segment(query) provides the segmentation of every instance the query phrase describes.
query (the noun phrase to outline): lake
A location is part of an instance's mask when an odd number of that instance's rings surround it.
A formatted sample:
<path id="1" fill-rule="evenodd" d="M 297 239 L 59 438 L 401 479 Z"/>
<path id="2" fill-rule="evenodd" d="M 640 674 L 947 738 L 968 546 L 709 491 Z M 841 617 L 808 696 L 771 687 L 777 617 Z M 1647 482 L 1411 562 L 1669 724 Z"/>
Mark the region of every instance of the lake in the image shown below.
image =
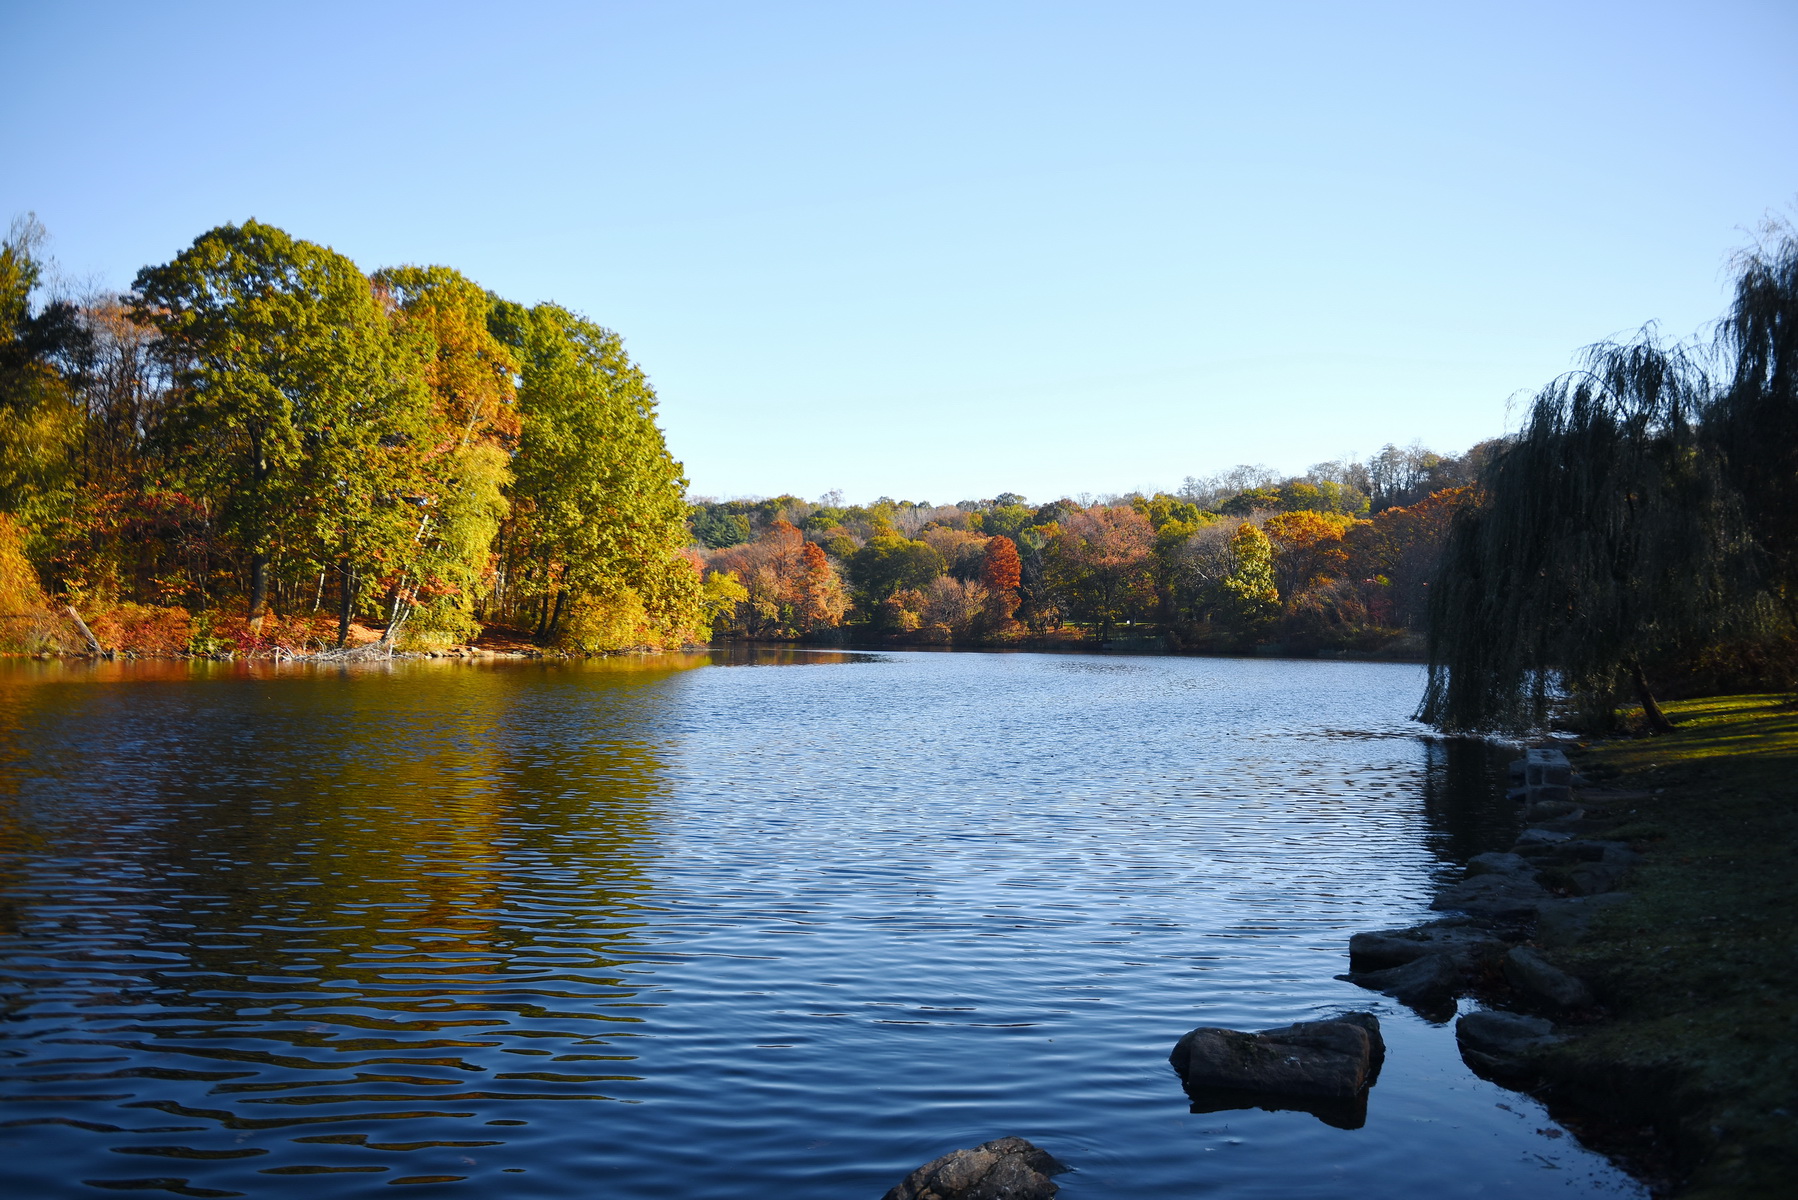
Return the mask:
<path id="1" fill-rule="evenodd" d="M 1065 1199 L 1645 1196 L 1532 1102 L 1470 1075 L 1444 1026 L 1340 980 L 1350 933 L 1425 920 L 1433 883 L 1515 834 L 1496 749 L 1429 740 L 1411 719 L 1423 671 L 1403 664 L 1033 654 L 744 652 L 566 662 L 421 661 L 338 669 L 241 664 L 0 662 L 0 1194 L 46 1198 L 128 1191 L 214 1197 L 414 1196 L 874 1199 L 926 1159 L 1002 1135 L 1026 1136 L 1075 1168 L 1059 1179 Z M 1192 1026 L 1266 1027 L 1361 1007 L 1381 1015 L 1389 1058 L 1358 1129 L 1296 1111 L 1193 1112 L 1166 1055 Z"/>

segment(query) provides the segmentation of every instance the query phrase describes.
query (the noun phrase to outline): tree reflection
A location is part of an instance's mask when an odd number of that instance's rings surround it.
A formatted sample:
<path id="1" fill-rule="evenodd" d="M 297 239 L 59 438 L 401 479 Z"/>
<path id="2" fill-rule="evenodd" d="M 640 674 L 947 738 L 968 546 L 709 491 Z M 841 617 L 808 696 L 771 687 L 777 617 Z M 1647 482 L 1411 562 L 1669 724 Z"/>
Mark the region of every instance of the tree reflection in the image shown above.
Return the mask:
<path id="1" fill-rule="evenodd" d="M 1514 842 L 1522 824 L 1516 804 L 1505 796 L 1505 769 L 1508 761 L 1518 756 L 1516 749 L 1473 738 L 1431 738 L 1425 740 L 1424 802 L 1430 831 L 1426 841 L 1431 851 L 1446 864 L 1459 866 L 1479 853 L 1507 848 Z"/>

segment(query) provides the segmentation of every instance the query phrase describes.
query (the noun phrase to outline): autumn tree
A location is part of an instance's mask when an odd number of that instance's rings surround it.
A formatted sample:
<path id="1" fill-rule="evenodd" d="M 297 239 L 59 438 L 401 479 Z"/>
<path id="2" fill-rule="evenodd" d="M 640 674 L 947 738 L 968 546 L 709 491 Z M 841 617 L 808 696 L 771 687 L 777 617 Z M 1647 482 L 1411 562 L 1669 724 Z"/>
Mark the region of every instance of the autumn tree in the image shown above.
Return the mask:
<path id="1" fill-rule="evenodd" d="M 1360 589 L 1370 620 L 1380 624 L 1422 631 L 1426 620 L 1430 585 L 1435 576 L 1456 513 L 1474 501 L 1474 488 L 1464 487 L 1441 490 L 1413 505 L 1390 507 L 1348 530 L 1342 541 L 1347 558 L 1343 573 Z"/>
<path id="2" fill-rule="evenodd" d="M 1340 577 L 1347 564 L 1347 555 L 1343 544 L 1344 534 L 1356 524 L 1354 517 L 1308 509 L 1301 509 L 1274 515 L 1260 525 L 1273 549 L 1273 573 L 1276 590 L 1283 599 L 1292 600 L 1314 583 Z"/>
<path id="3" fill-rule="evenodd" d="M 536 634 L 545 639 L 560 635 L 565 617 L 584 607 L 594 627 L 617 631 L 629 623 L 621 615 L 641 610 L 643 635 L 653 644 L 680 643 L 701 624 L 699 577 L 682 551 L 689 540 L 681 465 L 671 457 L 655 420 L 655 396 L 641 369 L 626 355 L 619 335 L 552 303 L 526 309 L 502 301 L 492 315 L 495 333 L 522 363 L 518 398 L 522 428 L 514 461 L 513 513 L 505 529 L 507 585 L 515 600 L 534 604 Z"/>
<path id="4" fill-rule="evenodd" d="M 1051 585 L 1066 597 L 1075 615 L 1096 625 L 1101 639 L 1107 638 L 1118 623 L 1147 616 L 1156 601 L 1151 571 L 1154 531 L 1147 518 L 1129 506 L 1097 506 L 1068 513 L 1045 551 Z"/>
<path id="5" fill-rule="evenodd" d="M 840 625 L 848 606 L 847 596 L 833 566 L 821 548 L 807 540 L 793 524 L 778 518 L 761 538 L 713 553 L 709 565 L 711 575 L 727 574 L 738 580 L 745 592 L 732 622 L 733 628 L 747 636 L 765 638 L 795 638 Z"/>
<path id="6" fill-rule="evenodd" d="M 421 435 L 426 395 L 414 361 L 401 352 L 368 279 L 343 255 L 254 220 L 207 231 L 170 263 L 138 272 L 130 305 L 133 319 L 154 328 L 175 383 L 163 431 L 166 452 L 184 488 L 205 498 L 245 557 L 249 614 L 258 623 L 269 605 L 271 563 L 284 554 L 290 567 L 307 573 L 329 562 L 368 563 L 404 544 L 418 526 L 415 503 L 405 495 L 413 443 Z"/>
<path id="7" fill-rule="evenodd" d="M 413 635 L 460 641 L 477 634 L 476 602 L 494 583 L 494 543 L 510 505 L 507 494 L 513 481 L 511 458 L 522 430 L 515 387 L 520 365 L 511 348 L 496 338 L 488 322 L 493 302 L 484 290 L 453 269 L 442 267 L 399 267 L 377 272 L 373 281 L 393 307 L 399 339 L 416 361 L 430 398 L 429 413 L 417 447 L 415 491 L 424 514 L 407 561 L 391 564 L 409 584 L 406 594 L 418 600 Z M 340 641 L 346 629 L 357 582 L 353 572 L 340 571 Z"/>

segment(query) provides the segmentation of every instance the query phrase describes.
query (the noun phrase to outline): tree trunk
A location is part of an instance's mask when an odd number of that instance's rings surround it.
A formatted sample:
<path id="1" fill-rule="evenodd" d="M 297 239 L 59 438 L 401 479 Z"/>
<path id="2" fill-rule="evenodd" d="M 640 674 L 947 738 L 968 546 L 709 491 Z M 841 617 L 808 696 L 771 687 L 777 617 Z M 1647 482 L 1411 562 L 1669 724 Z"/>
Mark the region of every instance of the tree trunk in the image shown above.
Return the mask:
<path id="1" fill-rule="evenodd" d="M 78 630 L 88 645 L 91 653 L 98 656 L 104 652 L 97 640 L 83 619 L 72 605 L 65 605 L 65 611 L 75 624 Z"/>
<path id="2" fill-rule="evenodd" d="M 346 646 L 353 605 L 355 574 L 347 557 L 339 563 L 340 586 L 339 605 L 339 620 L 337 642 L 339 648 Z"/>
<path id="3" fill-rule="evenodd" d="M 558 591 L 553 611 L 548 621 L 544 635 L 547 636 L 555 631 L 559 626 L 568 592 L 564 587 Z"/>
<path id="4" fill-rule="evenodd" d="M 250 599 L 248 616 L 252 629 L 259 632 L 268 607 L 268 576 L 269 556 L 261 550 L 252 554 L 250 562 Z"/>
<path id="5" fill-rule="evenodd" d="M 269 558 L 265 548 L 259 544 L 250 559 L 250 599 L 248 615 L 250 628 L 259 635 L 267 609 Z M 267 537 L 266 514 L 260 512 L 260 503 L 264 497 L 270 470 L 264 452 L 261 430 L 253 427 L 250 431 L 251 447 L 251 474 L 258 510 L 256 541 L 261 542 Z"/>
<path id="6" fill-rule="evenodd" d="M 1661 734 L 1673 732 L 1675 727 L 1662 711 L 1651 692 L 1645 675 L 1639 663 L 1632 662 L 1629 669 L 1648 725 L 1652 733 Z"/>

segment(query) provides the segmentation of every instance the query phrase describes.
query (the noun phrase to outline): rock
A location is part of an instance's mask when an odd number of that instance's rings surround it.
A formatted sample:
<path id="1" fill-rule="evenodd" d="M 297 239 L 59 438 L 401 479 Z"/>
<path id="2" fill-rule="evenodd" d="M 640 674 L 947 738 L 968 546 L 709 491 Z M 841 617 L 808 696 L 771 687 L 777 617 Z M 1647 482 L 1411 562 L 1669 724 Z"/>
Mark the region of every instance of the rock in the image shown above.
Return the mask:
<path id="1" fill-rule="evenodd" d="M 1568 832 L 1533 828 L 1524 830 L 1519 836 L 1512 850 L 1518 853 L 1526 853 L 1526 847 L 1539 847 L 1573 840 L 1574 835 Z"/>
<path id="2" fill-rule="evenodd" d="M 1560 820 L 1570 822 L 1582 819 L 1585 811 L 1570 801 L 1544 800 L 1531 804 L 1525 813 L 1525 818 L 1529 820 L 1541 821 Z"/>
<path id="3" fill-rule="evenodd" d="M 1179 1040 L 1169 1059 L 1189 1089 L 1226 1089 L 1264 1094 L 1348 1098 L 1359 1094 L 1368 1086 L 1377 1065 L 1376 1052 L 1383 1058 L 1377 1020 L 1370 1014 L 1350 1014 L 1354 1018 L 1302 1023 L 1253 1033 L 1205 1026 L 1191 1031 Z"/>
<path id="4" fill-rule="evenodd" d="M 1437 910 L 1457 910 L 1479 917 L 1498 920 L 1522 918 L 1533 914 L 1538 904 L 1551 898 L 1550 893 L 1532 879 L 1511 875 L 1488 874 L 1475 876 L 1442 889 L 1430 906 Z"/>
<path id="5" fill-rule="evenodd" d="M 1538 748 L 1527 750 L 1525 760 L 1525 782 L 1528 787 L 1558 786 L 1565 787 L 1571 785 L 1572 767 L 1563 751 L 1552 748 Z"/>
<path id="6" fill-rule="evenodd" d="M 1517 991 L 1536 1004 L 1553 1009 L 1575 1009 L 1589 1007 L 1595 1002 L 1592 994 L 1583 982 L 1552 965 L 1530 947 L 1516 946 L 1505 955 L 1502 966 L 1506 979 Z"/>
<path id="7" fill-rule="evenodd" d="M 1400 966 L 1375 971 L 1353 972 L 1341 977 L 1360 986 L 1389 995 L 1431 1019 L 1443 1019 L 1452 1014 L 1452 1002 L 1463 988 L 1463 971 L 1451 954 L 1431 953 Z"/>
<path id="8" fill-rule="evenodd" d="M 1539 906 L 1536 939 L 1540 944 L 1553 948 L 1571 945 L 1583 939 L 1588 933 L 1592 917 L 1604 908 L 1630 898 L 1628 893 L 1612 892 L 1601 895 L 1552 900 Z"/>
<path id="9" fill-rule="evenodd" d="M 1456 1024 L 1456 1039 L 1464 1060 L 1477 1069 L 1497 1074 L 1520 1074 L 1526 1072 L 1534 1054 L 1558 1041 L 1552 1023 L 1542 1018 L 1495 1011 L 1479 1011 L 1462 1016 Z"/>
<path id="10" fill-rule="evenodd" d="M 1050 1200 L 1059 1190 L 1050 1177 L 1070 1169 L 1051 1155 L 1022 1138 L 1006 1137 L 969 1149 L 955 1150 L 918 1168 L 885 1194 L 884 1200 Z"/>
<path id="11" fill-rule="evenodd" d="M 1349 945 L 1351 971 L 1372 972 L 1403 965 L 1432 954 L 1448 954 L 1462 969 L 1469 969 L 1481 959 L 1502 951 L 1504 943 L 1483 929 L 1464 919 L 1448 918 L 1408 929 L 1357 933 L 1351 937 Z"/>
<path id="12" fill-rule="evenodd" d="M 1475 856 L 1469 860 L 1467 868 L 1469 876 L 1485 874 L 1517 875 L 1532 879 L 1537 866 L 1518 854 L 1506 852 L 1487 852 Z"/>

